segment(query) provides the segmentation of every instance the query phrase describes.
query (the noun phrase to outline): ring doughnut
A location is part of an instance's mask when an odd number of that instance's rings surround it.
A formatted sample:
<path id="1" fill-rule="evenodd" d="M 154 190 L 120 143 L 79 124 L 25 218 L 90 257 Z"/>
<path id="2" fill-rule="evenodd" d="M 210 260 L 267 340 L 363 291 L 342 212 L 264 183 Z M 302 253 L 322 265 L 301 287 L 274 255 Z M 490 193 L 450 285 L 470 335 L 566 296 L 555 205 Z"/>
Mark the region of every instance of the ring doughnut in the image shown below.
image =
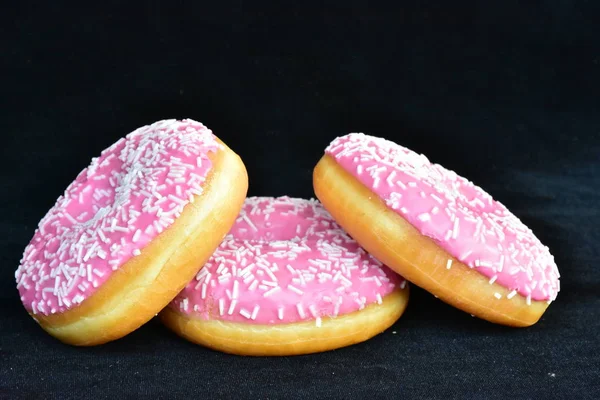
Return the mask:
<path id="1" fill-rule="evenodd" d="M 177 295 L 214 251 L 231 227 L 243 204 L 247 188 L 246 170 L 240 158 L 201 124 L 192 120 L 163 120 L 136 130 L 107 148 L 81 172 L 40 222 L 15 274 L 19 292 L 25 308 L 43 329 L 63 342 L 74 345 L 96 345 L 119 338 L 138 328 L 153 317 Z"/>
<path id="2" fill-rule="evenodd" d="M 177 334 L 193 342 L 221 351 L 241 355 L 297 355 L 331 350 L 367 340 L 391 326 L 403 314 L 408 298 L 408 287 L 405 281 L 369 255 L 336 224 L 331 217 L 317 201 L 288 198 L 251 197 L 247 199 L 237 220 L 227 237 L 197 275 L 160 315 L 164 323 Z"/>
<path id="3" fill-rule="evenodd" d="M 448 303 L 473 315 L 495 323 L 523 327 L 536 323 L 559 292 L 559 273 L 551 253 L 524 224 L 501 204 L 480 188 L 454 172 L 432 163 L 425 157 L 387 140 L 362 134 L 350 134 L 334 140 L 327 148 L 324 155 L 315 168 L 313 176 L 314 189 L 318 198 L 339 224 L 371 254 L 407 279 Z"/>

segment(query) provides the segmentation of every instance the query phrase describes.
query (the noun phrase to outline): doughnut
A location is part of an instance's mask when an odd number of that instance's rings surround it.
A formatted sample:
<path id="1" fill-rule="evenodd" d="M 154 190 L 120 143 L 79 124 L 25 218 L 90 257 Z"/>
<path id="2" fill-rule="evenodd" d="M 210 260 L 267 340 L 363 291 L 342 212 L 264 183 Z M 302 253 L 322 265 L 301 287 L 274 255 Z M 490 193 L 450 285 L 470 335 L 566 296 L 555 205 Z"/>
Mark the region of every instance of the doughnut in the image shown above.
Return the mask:
<path id="1" fill-rule="evenodd" d="M 405 281 L 367 253 L 341 229 L 317 201 L 285 197 L 249 197 L 246 201 L 231 231 L 213 255 L 196 276 L 160 315 L 165 325 L 179 335 L 192 342 L 227 353 L 252 356 L 281 356 L 313 353 L 335 349 L 364 341 L 382 332 L 396 322 L 405 309 L 408 298 L 408 287 Z"/>
<path id="2" fill-rule="evenodd" d="M 80 173 L 39 223 L 15 274 L 19 294 L 25 308 L 43 329 L 64 343 L 82 346 L 102 344 L 130 333 L 152 318 L 173 299 L 196 274 L 199 266 L 207 260 L 231 228 L 243 204 L 247 188 L 247 173 L 240 158 L 203 125 L 192 120 L 163 120 L 136 130 L 107 148 Z"/>
<path id="3" fill-rule="evenodd" d="M 313 183 L 316 196 L 337 222 L 368 252 L 411 282 L 433 294 L 445 302 L 484 320 L 513 327 L 526 327 L 536 323 L 559 292 L 559 273 L 553 257 L 549 251 L 525 225 L 503 205 L 470 181 L 414 152 L 388 140 L 357 133 L 335 138 L 328 146 L 313 172 Z"/>

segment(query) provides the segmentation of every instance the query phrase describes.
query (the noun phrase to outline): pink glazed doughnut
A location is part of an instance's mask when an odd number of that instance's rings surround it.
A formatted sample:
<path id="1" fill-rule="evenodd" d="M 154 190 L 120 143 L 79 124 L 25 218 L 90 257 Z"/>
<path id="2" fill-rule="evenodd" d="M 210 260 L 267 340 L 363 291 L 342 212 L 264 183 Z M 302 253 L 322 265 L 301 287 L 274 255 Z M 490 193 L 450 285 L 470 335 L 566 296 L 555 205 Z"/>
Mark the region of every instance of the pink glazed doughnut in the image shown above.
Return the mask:
<path id="1" fill-rule="evenodd" d="M 524 224 L 501 204 L 480 188 L 454 172 L 432 163 L 424 156 L 386 140 L 361 134 L 350 134 L 334 140 L 327 148 L 323 157 L 315 168 L 313 179 L 316 195 L 339 224 L 369 252 L 408 280 L 425 289 L 449 304 L 488 321 L 518 327 L 529 326 L 537 322 L 559 291 L 559 273 L 551 253 Z"/>
<path id="2" fill-rule="evenodd" d="M 241 159 L 200 123 L 190 120 L 163 120 L 136 130 L 106 149 L 81 172 L 39 224 L 16 272 L 17 287 L 25 308 L 43 329 L 65 343 L 76 345 L 95 345 L 119 338 L 136 329 L 154 316 L 177 295 L 214 251 L 233 224 L 242 206 L 247 188 L 247 174 Z"/>
<path id="3" fill-rule="evenodd" d="M 318 201 L 289 198 L 252 197 L 247 199 L 237 220 L 227 237 L 197 275 L 161 314 L 162 321 L 176 333 L 193 342 L 221 351 L 241 355 L 294 355 L 326 351 L 364 341 L 380 333 L 396 322 L 405 309 L 408 298 L 408 288 L 404 280 L 369 255 L 336 224 Z"/>

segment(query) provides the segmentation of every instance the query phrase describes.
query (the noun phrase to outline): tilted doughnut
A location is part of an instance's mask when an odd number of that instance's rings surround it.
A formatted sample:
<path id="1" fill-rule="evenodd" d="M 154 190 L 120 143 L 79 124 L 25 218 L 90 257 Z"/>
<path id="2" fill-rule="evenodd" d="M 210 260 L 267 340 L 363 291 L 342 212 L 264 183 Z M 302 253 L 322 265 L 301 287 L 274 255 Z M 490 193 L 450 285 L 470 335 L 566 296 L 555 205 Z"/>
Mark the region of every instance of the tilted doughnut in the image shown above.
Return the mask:
<path id="1" fill-rule="evenodd" d="M 203 124 L 190 120 L 164 120 L 138 129 L 112 145 L 79 174 L 40 222 L 16 272 L 17 286 L 24 306 L 43 329 L 64 342 L 76 345 L 95 345 L 119 338 L 141 326 L 167 305 L 190 280 L 219 244 L 232 225 L 243 203 L 247 188 L 247 173 L 239 157 L 220 141 Z"/>
<path id="2" fill-rule="evenodd" d="M 430 163 L 428 159 L 390 141 L 362 134 L 351 134 L 336 139 L 328 146 L 323 157 L 314 169 L 314 188 L 318 198 L 339 224 L 369 252 L 408 280 L 426 289 L 446 302 L 483 319 L 512 326 L 528 326 L 536 323 L 559 291 L 559 273 L 551 253 L 522 222 L 478 186 L 439 165 Z"/>

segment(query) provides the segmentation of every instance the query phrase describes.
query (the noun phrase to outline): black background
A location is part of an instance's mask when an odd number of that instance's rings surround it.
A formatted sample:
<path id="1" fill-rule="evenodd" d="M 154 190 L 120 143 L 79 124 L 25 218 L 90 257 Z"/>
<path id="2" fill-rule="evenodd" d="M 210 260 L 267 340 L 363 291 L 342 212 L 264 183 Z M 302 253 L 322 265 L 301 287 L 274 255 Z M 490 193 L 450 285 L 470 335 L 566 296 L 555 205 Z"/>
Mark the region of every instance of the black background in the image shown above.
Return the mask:
<path id="1" fill-rule="evenodd" d="M 600 10 L 595 1 L 506 1 L 500 2 L 399 2 L 394 8 L 347 1 L 342 5 L 276 2 L 191 3 L 125 2 L 117 7 L 101 0 L 87 5 L 12 1 L 0 11 L 2 114 L 0 225 L 0 398 L 157 398 L 182 397 L 213 398 L 496 398 L 600 398 L 600 280 L 599 263 L 600 149 Z M 13 273 L 37 223 L 76 174 L 103 149 L 138 126 L 173 117 L 189 117 L 205 123 L 243 158 L 250 176 L 250 195 L 312 196 L 311 173 L 325 146 L 335 137 L 355 130 L 384 137 L 413 149 L 475 181 L 512 210 L 553 250 L 562 275 L 562 292 L 538 324 L 528 329 L 511 329 L 493 325 L 455 310 L 414 286 L 407 312 L 393 328 L 365 343 L 337 351 L 301 357 L 245 358 L 216 353 L 183 341 L 154 321 L 123 339 L 97 348 L 66 347 L 40 330 L 20 305 Z"/>

